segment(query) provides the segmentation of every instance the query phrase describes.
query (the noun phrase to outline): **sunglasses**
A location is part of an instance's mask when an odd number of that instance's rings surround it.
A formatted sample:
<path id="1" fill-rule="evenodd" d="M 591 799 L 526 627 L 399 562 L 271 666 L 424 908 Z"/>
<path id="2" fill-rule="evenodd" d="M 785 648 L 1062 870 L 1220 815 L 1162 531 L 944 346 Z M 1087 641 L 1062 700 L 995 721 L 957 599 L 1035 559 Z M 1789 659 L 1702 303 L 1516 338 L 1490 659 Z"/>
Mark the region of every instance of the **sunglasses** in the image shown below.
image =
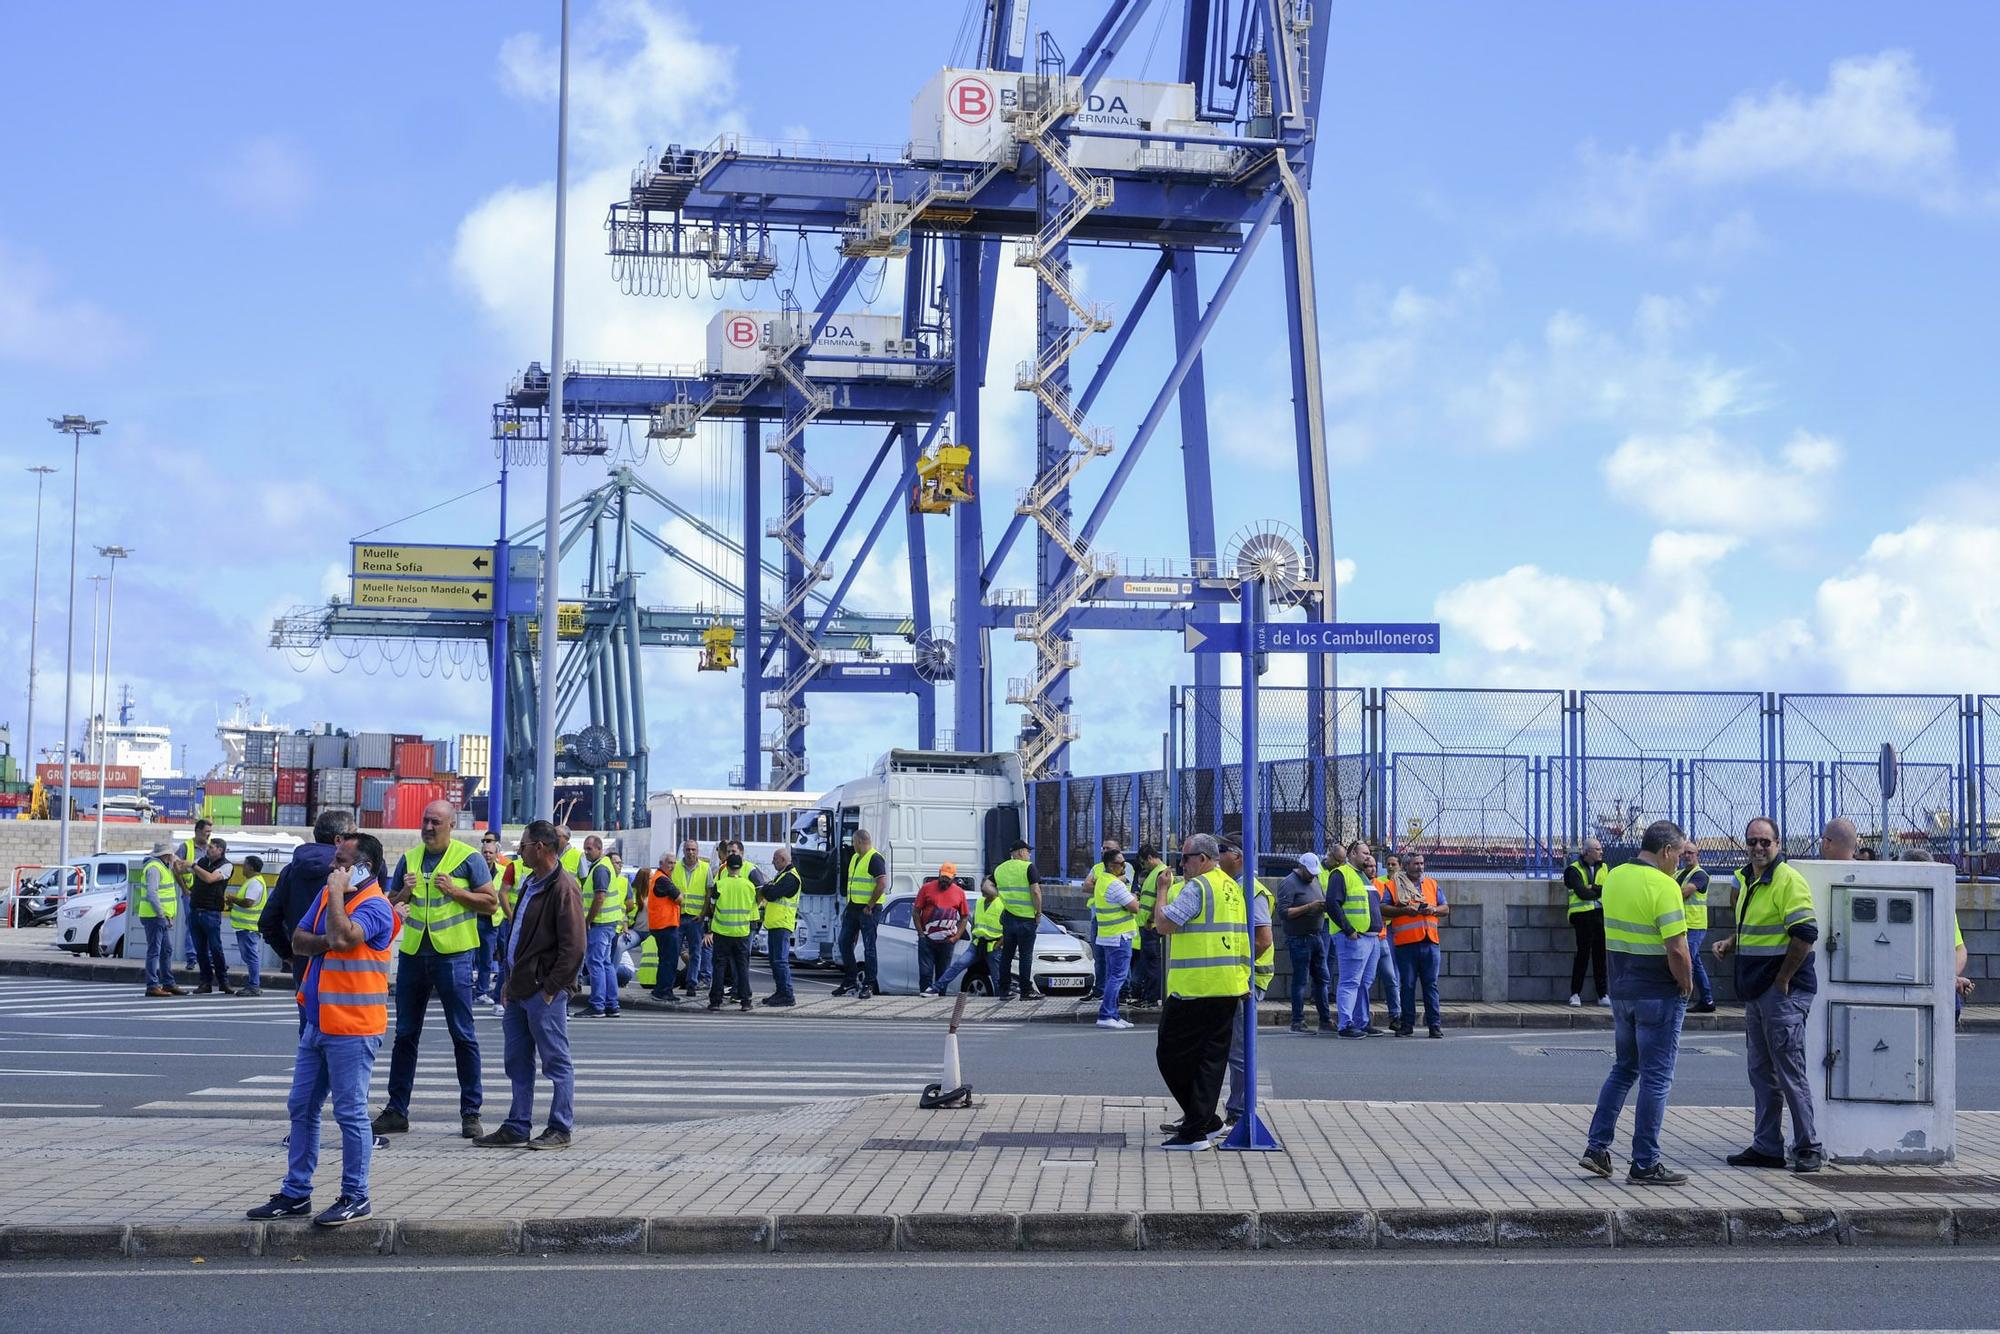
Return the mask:
<path id="1" fill-rule="evenodd" d="M 1756 847 L 1768 847 L 1775 846 L 1775 840 L 1768 838 L 1753 838 L 1744 839 L 1746 845 Z"/>

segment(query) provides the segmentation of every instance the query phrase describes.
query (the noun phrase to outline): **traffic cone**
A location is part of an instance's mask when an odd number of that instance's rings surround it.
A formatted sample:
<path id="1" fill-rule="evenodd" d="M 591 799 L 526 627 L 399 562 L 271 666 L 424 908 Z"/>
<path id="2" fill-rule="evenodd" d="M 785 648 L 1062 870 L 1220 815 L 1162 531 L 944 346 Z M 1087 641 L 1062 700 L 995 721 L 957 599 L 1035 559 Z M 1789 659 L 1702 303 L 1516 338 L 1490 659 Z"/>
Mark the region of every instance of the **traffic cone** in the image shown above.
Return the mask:
<path id="1" fill-rule="evenodd" d="M 921 1109 L 967 1108 L 971 1106 L 972 1087 L 962 1082 L 957 1032 L 969 997 L 962 991 L 958 996 L 947 1031 L 941 1081 L 927 1086 L 920 1096 L 919 1104 Z"/>

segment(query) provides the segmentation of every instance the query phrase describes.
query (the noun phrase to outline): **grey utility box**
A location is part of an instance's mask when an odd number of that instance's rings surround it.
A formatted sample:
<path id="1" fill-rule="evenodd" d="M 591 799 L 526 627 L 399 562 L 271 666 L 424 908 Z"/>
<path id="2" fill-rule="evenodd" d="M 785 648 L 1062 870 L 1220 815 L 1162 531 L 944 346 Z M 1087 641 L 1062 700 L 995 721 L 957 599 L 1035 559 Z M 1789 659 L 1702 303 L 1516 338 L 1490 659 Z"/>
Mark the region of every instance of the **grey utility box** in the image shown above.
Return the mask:
<path id="1" fill-rule="evenodd" d="M 1805 1034 L 1808 1069 L 1814 1080 L 1820 1138 L 1829 1157 L 1842 1162 L 1942 1163 L 1955 1155 L 1956 1072 L 1955 1068 L 1953 930 L 1956 885 L 1954 868 L 1942 863 L 1794 861 L 1811 887 L 1820 931 L 1815 960 L 1819 984 Z"/>

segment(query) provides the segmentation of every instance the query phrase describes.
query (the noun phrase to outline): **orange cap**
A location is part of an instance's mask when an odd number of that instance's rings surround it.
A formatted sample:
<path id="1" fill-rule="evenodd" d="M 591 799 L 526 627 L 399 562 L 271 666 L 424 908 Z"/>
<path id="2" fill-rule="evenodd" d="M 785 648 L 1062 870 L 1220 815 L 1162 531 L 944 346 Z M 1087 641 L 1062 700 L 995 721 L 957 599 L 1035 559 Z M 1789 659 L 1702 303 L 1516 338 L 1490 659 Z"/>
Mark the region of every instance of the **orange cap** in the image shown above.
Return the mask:
<path id="1" fill-rule="evenodd" d="M 939 875 L 942 877 L 955 877 L 957 873 L 957 868 L 955 863 L 951 862 L 942 862 L 939 868 Z"/>

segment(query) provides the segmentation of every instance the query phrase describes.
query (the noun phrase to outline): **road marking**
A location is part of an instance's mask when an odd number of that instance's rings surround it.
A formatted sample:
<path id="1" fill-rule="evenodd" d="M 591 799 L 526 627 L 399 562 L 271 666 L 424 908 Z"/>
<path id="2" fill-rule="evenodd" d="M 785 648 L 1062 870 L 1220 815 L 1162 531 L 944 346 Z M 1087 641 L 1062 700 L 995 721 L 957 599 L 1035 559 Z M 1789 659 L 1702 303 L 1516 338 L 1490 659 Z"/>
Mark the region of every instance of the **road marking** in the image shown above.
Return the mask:
<path id="1" fill-rule="evenodd" d="M 663 1096 L 704 1088 L 781 1091 L 796 1088 L 891 1092 L 922 1091 L 923 1083 L 873 1081 L 808 1080 L 743 1080 L 728 1078 L 702 1078 L 695 1076 L 659 1076 L 652 1079 L 615 1080 L 578 1077 L 574 1087 L 580 1091 L 603 1090 L 655 1090 Z M 247 1085 L 292 1084 L 292 1075 L 247 1076 L 241 1083 Z M 373 1083 L 386 1086 L 386 1076 L 378 1074 Z"/>
<path id="2" fill-rule="evenodd" d="M 41 1269 L 0 1269 L 6 1280 L 41 1279 L 68 1281 L 100 1274 L 204 1279 L 281 1274 L 287 1277 L 451 1273 L 507 1274 L 551 1270 L 616 1273 L 637 1270 L 769 1272 L 769 1256 L 746 1256 L 739 1260 L 687 1260 L 681 1257 L 637 1256 L 623 1262 L 544 1263 L 529 1255 L 510 1262 L 469 1263 L 442 1257 L 436 1264 L 362 1263 L 318 1265 L 211 1263 L 199 1268 L 134 1266 L 129 1262 Z M 1764 1266 L 1837 1265 L 1851 1262 L 1824 1255 L 1791 1255 L 1769 1252 L 1742 1255 L 1700 1249 L 1617 1256 L 1589 1256 L 1568 1252 L 1552 1256 L 1449 1255 L 1433 1251 L 1423 1254 L 1423 1267 L 1491 1267 L 1654 1266 L 1675 1255 L 1698 1256 L 1702 1266 Z M 1084 1269 L 1102 1272 L 1106 1255 L 999 1258 L 929 1257 L 904 1253 L 889 1261 L 858 1254 L 825 1260 L 786 1259 L 785 1272 L 932 1269 L 951 1271 L 970 1269 L 1025 1270 Z M 1119 1252 L 1115 1262 L 1119 1268 L 1208 1269 L 1263 1268 L 1409 1269 L 1409 1256 L 1318 1255 L 1294 1256 L 1263 1252 L 1237 1257 Z M 1991 1255 L 1885 1251 L 1877 1257 L 1898 1264 L 1991 1265 Z"/>
<path id="3" fill-rule="evenodd" d="M 31 1037 L 73 1041 L 96 1040 L 115 1040 L 119 1035 L 96 1033 L 80 1033 L 68 1031 L 16 1030 L 10 1032 L 0 1032 L 0 1041 L 9 1041 Z M 220 1037 L 204 1037 L 192 1035 L 175 1035 L 173 1040 L 179 1042 L 202 1042 L 221 1043 L 234 1041 L 236 1039 Z M 225 1055 L 230 1053 L 198 1053 L 204 1055 Z"/>
<path id="4" fill-rule="evenodd" d="M 289 1116 L 289 1103 L 284 1101 L 213 1100 L 209 1101 L 161 1100 L 139 1104 L 134 1110 L 141 1112 L 209 1113 L 240 1117 L 252 1115 L 270 1116 L 282 1119 Z M 704 1098 L 645 1110 L 646 1119 L 693 1120 L 742 1117 L 748 1113 L 743 1105 L 717 1103 Z M 771 1111 L 781 1111 L 798 1104 L 779 1099 L 767 1101 Z M 609 1115 L 627 1112 L 624 1108 L 602 1107 L 599 1112 Z M 323 1110 L 323 1118 L 331 1119 L 334 1114 L 330 1102 Z M 634 1121 L 613 1119 L 607 1124 L 628 1125 Z M 803 1102 L 826 1101 L 848 1101 L 844 1099 L 804 1099 Z M 438 1123 L 443 1124 L 446 1119 L 443 1111 L 438 1111 Z M 498 1115 L 489 1108 L 481 1115 Z M 428 1113 L 435 1109 L 419 1107 L 419 1111 Z M 0 1278 L 4 1278 L 6 1270 L 0 1265 Z M 454 1093 L 451 1097 L 454 1106 L 457 1098 Z M 592 1099 L 593 1104 L 604 1100 Z"/>
<path id="5" fill-rule="evenodd" d="M 71 1070 L 15 1069 L 0 1068 L 0 1076 L 82 1078 L 162 1078 L 159 1074 L 131 1072 L 104 1072 Z"/>
<path id="6" fill-rule="evenodd" d="M 15 1102 L 0 1102 L 0 1108 L 35 1109 L 100 1109 L 104 1104 Z"/>
<path id="7" fill-rule="evenodd" d="M 704 1104 L 750 1104 L 767 1105 L 849 1101 L 860 1095 L 804 1096 L 792 1097 L 779 1090 L 755 1094 L 700 1093 L 693 1098 Z M 583 1100 L 589 1103 L 616 1102 L 639 1102 L 658 1103 L 682 1090 L 657 1090 L 650 1092 L 602 1092 L 601 1087 L 579 1082 L 578 1091 L 590 1095 Z M 194 1090 L 190 1097 L 218 1099 L 218 1107 L 229 1100 L 269 1098 L 274 1091 L 271 1087 L 244 1088 L 231 1086 Z M 412 1091 L 412 1099 L 458 1102 L 461 1095 L 455 1088 L 417 1089 Z M 921 1092 L 922 1086 L 909 1085 L 898 1087 L 869 1086 L 876 1092 L 884 1094 Z M 378 1094 L 386 1090 L 386 1081 L 378 1081 L 373 1090 Z"/>

